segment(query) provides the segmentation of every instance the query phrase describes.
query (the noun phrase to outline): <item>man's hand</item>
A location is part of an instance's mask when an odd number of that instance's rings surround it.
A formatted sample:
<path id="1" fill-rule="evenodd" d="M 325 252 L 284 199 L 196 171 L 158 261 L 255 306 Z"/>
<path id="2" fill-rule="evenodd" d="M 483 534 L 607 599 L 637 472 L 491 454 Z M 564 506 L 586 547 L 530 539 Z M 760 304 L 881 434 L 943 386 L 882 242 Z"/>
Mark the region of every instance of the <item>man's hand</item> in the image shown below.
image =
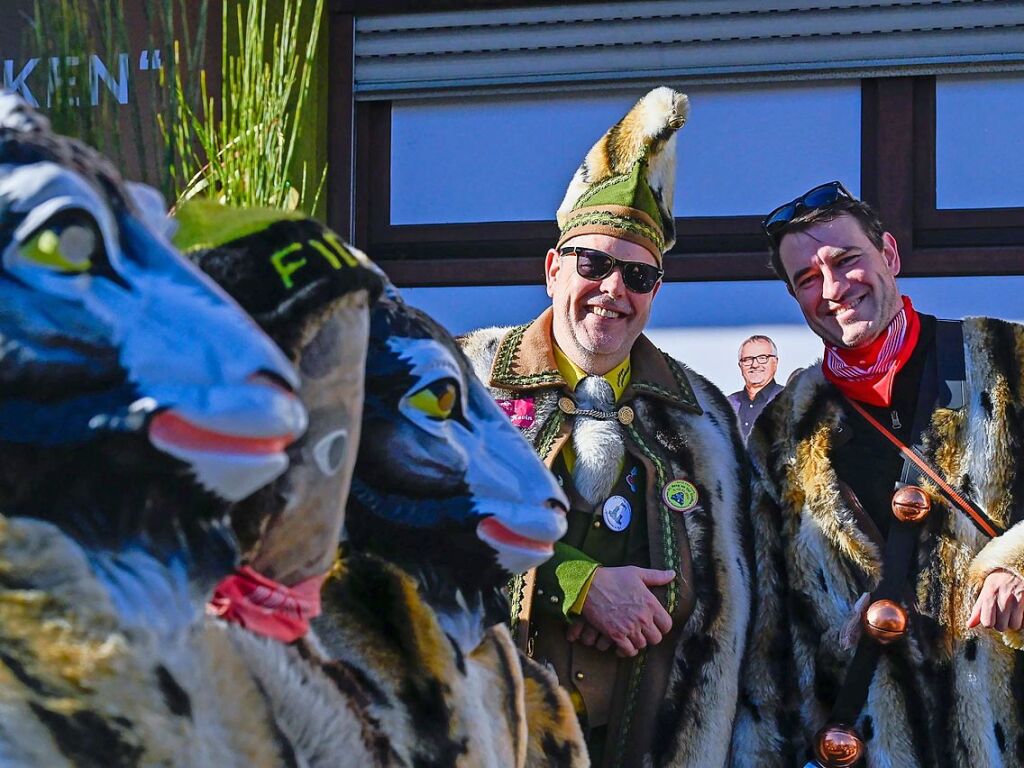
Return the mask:
<path id="1" fill-rule="evenodd" d="M 566 633 L 566 637 L 569 642 L 579 642 L 584 645 L 591 647 L 596 646 L 599 651 L 607 651 L 612 645 L 611 640 L 605 635 L 601 633 L 595 628 L 581 618 L 577 618 L 569 628 Z"/>
<path id="2" fill-rule="evenodd" d="M 601 635 L 614 644 L 621 655 L 633 657 L 643 648 L 659 643 L 672 626 L 671 617 L 648 587 L 668 584 L 674 578 L 675 572 L 640 568 L 635 566 L 600 567 L 596 570 L 582 610 L 582 617 L 592 630 L 593 634 L 584 625 L 578 630 L 580 639 L 591 640 L 601 649 Z M 569 638 L 573 639 L 575 625 L 570 627 Z"/>
<path id="3" fill-rule="evenodd" d="M 969 629 L 979 625 L 1000 631 L 1021 629 L 1024 624 L 1024 580 L 1012 573 L 1003 569 L 997 569 L 987 576 L 967 624 Z"/>

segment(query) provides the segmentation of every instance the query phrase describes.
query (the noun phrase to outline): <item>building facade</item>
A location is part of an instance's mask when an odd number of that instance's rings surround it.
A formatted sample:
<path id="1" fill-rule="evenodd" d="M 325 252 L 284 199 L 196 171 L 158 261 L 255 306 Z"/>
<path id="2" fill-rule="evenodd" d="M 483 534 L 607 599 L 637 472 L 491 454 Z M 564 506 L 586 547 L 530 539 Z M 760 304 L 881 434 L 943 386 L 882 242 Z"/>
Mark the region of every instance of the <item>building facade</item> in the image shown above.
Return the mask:
<path id="1" fill-rule="evenodd" d="M 542 255 L 555 239 L 554 211 L 579 160 L 604 128 L 650 87 L 666 83 L 689 94 L 693 111 L 679 138 L 676 211 L 679 242 L 666 259 L 666 294 L 655 306 L 654 332 L 692 329 L 716 348 L 751 328 L 795 332 L 800 319 L 770 276 L 759 220 L 768 210 L 820 182 L 837 179 L 876 207 L 900 244 L 903 268 L 928 311 L 946 315 L 980 313 L 1024 317 L 1015 300 L 1024 275 L 1024 24 L 1024 3 L 972 1 L 661 0 L 609 3 L 468 3 L 358 2 L 335 2 L 330 11 L 329 101 L 330 217 L 335 227 L 347 232 L 402 285 L 439 287 L 413 293 L 457 330 L 489 322 L 524 321 L 544 297 L 521 286 L 540 284 Z M 782 373 L 810 359 L 787 361 L 784 340 Z M 804 337 L 801 356 L 815 352 Z"/>

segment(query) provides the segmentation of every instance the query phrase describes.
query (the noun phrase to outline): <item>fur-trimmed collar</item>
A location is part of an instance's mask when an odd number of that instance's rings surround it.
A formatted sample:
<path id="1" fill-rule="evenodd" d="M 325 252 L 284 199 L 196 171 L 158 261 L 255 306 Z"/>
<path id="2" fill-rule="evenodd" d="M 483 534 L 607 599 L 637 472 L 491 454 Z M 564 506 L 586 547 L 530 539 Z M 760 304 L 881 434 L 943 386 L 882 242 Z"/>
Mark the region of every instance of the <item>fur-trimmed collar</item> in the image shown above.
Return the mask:
<path id="1" fill-rule="evenodd" d="M 495 355 L 488 382 L 488 386 L 515 391 L 525 391 L 567 387 L 554 359 L 552 328 L 553 308 L 548 308 L 530 324 L 513 328 L 502 341 Z M 665 356 L 642 334 L 634 343 L 631 353 L 632 378 L 621 399 L 625 403 L 640 394 L 663 400 L 672 405 L 699 414 L 703 412 L 683 371 L 677 366 L 670 366 Z"/>

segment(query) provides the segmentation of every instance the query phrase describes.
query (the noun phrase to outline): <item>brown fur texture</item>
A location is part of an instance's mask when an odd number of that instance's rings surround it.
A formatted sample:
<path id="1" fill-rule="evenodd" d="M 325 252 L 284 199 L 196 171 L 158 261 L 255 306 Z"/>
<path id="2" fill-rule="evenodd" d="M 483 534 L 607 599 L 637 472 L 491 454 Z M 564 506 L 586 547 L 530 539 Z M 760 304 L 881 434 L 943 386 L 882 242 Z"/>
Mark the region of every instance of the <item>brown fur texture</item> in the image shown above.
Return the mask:
<path id="1" fill-rule="evenodd" d="M 0 764 L 7 766 L 127 766 L 142 765 L 189 766 L 296 766 L 294 746 L 280 731 L 262 688 L 248 673 L 223 628 L 209 621 L 168 628 L 153 620 L 152 626 L 125 628 L 104 585 L 98 581 L 84 551 L 55 527 L 37 520 L 0 518 Z"/>
<path id="2" fill-rule="evenodd" d="M 365 743 L 377 745 L 377 762 L 350 765 L 529 766 L 563 766 L 581 768 L 589 764 L 570 700 L 549 673 L 518 653 L 504 624 L 491 627 L 470 654 L 462 654 L 454 640 L 445 634 L 436 614 L 421 595 L 416 581 L 401 569 L 374 556 L 353 554 L 340 559 L 323 590 L 323 615 L 314 625 L 330 659 L 324 665 L 351 701 L 358 702 Z"/>
<path id="3" fill-rule="evenodd" d="M 631 765 L 715 768 L 726 764 L 729 738 L 737 702 L 739 662 L 746 641 L 750 602 L 751 542 L 744 515 L 747 505 L 747 468 L 732 411 L 722 394 L 702 377 L 668 357 L 641 336 L 631 353 L 632 379 L 622 402 L 630 402 L 637 416 L 632 425 L 669 478 L 689 478 L 700 491 L 700 503 L 684 515 L 664 508 L 672 521 L 682 520 L 682 526 L 672 526 L 686 541 L 678 551 L 689 550 L 693 571 L 684 576 L 679 567 L 680 595 L 692 590 L 694 606 L 677 633 L 664 670 L 646 669 L 644 680 L 665 680 L 655 689 L 642 684 L 629 734 L 653 733 L 647 744 L 629 742 L 623 764 Z M 550 323 L 548 312 L 528 327 L 483 329 L 460 339 L 464 350 L 496 399 L 532 397 L 536 418 L 522 433 L 542 456 L 552 459 L 568 433 L 558 406 L 558 398 L 568 393 L 550 355 L 550 330 L 547 349 L 542 348 L 545 322 Z M 662 560 L 663 533 L 652 533 L 652 567 Z M 647 377 L 645 371 L 663 372 L 665 377 Z M 651 531 L 665 531 L 658 524 Z"/>
<path id="4" fill-rule="evenodd" d="M 1023 326 L 976 317 L 964 324 L 969 397 L 961 410 L 936 409 L 925 437 L 926 455 L 952 485 L 966 494 L 1008 532 L 990 542 L 960 512 L 949 507 L 933 486 L 924 484 L 932 499 L 932 512 L 920 535 L 913 579 L 914 601 L 908 637 L 884 650 L 857 726 L 865 741 L 867 766 L 950 766 L 972 768 L 1024 765 L 1024 658 L 992 631 L 965 627 L 983 578 L 997 567 L 1019 572 L 1024 564 L 1024 453 Z M 857 512 L 831 466 L 832 445 L 847 421 L 840 396 L 815 366 L 800 373 L 758 419 L 748 444 L 754 468 L 752 517 L 757 545 L 756 608 L 745 665 L 740 713 L 733 739 L 734 766 L 803 766 L 808 743 L 826 720 L 854 650 L 843 637 L 843 627 L 857 620 L 857 603 L 881 578 L 881 548 L 857 523 Z"/>
<path id="5" fill-rule="evenodd" d="M 674 217 L 672 213 L 675 182 L 676 152 L 676 133 L 687 121 L 690 108 L 687 96 L 667 87 L 660 87 L 646 93 L 620 121 L 610 128 L 590 150 L 574 175 L 556 215 L 560 229 L 564 230 L 571 213 L 588 190 L 614 177 L 627 174 L 640 159 L 647 162 L 647 179 L 661 213 L 664 241 L 663 252 L 670 250 L 675 241 Z"/>

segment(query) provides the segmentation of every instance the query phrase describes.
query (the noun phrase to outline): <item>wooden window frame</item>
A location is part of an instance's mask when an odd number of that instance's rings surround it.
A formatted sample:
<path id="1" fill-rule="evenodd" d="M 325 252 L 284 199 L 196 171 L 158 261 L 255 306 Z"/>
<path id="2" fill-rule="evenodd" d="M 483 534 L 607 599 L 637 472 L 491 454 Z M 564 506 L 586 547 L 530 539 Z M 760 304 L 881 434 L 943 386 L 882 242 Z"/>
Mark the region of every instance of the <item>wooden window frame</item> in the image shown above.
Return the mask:
<path id="1" fill-rule="evenodd" d="M 462 286 L 542 283 L 543 256 L 558 237 L 555 221 L 501 221 L 480 223 L 395 225 L 390 223 L 391 177 L 391 101 L 353 102 L 351 63 L 334 70 L 332 98 L 341 97 L 351 110 L 332 103 L 330 111 L 335 126 L 355 125 L 349 135 L 330 129 L 341 148 L 333 150 L 328 197 L 332 223 L 374 258 L 399 286 Z M 899 243 L 903 276 L 1003 275 L 1024 274 L 1024 209 L 935 210 L 935 78 L 925 76 L 862 79 L 861 84 L 861 197 L 874 206 Z M 678 244 L 665 258 L 666 281 L 749 280 L 773 279 L 758 216 L 677 217 Z M 353 15 L 341 13 L 342 37 L 353 34 Z"/>

